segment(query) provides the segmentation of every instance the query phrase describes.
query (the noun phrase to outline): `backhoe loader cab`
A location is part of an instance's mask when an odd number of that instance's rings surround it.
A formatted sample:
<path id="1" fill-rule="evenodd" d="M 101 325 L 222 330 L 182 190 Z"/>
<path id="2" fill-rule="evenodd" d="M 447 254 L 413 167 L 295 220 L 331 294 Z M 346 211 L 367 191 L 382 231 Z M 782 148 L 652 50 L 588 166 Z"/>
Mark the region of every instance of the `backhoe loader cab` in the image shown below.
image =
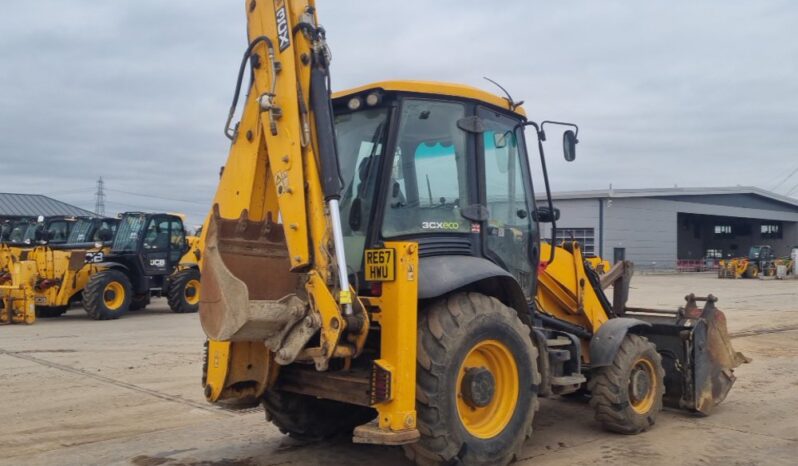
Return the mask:
<path id="1" fill-rule="evenodd" d="M 362 292 L 367 292 L 369 279 L 389 272 L 393 264 L 372 261 L 363 251 L 387 241 L 417 241 L 422 260 L 420 290 L 421 298 L 433 297 L 472 281 L 474 277 L 494 274 L 515 278 L 506 284 L 506 292 L 518 298 L 535 296 L 534 270 L 537 266 L 538 254 L 539 230 L 533 215 L 535 205 L 523 129 L 526 119 L 521 111 L 509 111 L 505 100 L 473 88 L 444 84 L 391 82 L 339 94 L 334 100 L 335 128 L 344 187 L 341 199 L 341 213 L 348 265 L 357 272 Z M 442 276 L 425 258 L 452 256 L 463 268 L 455 283 L 446 284 L 427 278 Z M 442 267 L 450 267 L 440 259 L 432 261 Z"/>
<path id="2" fill-rule="evenodd" d="M 109 251 L 90 254 L 85 258 L 100 270 L 92 274 L 83 293 L 83 305 L 89 315 L 98 320 L 114 319 L 122 316 L 129 310 L 136 310 L 145 307 L 153 296 L 167 296 L 171 310 L 178 313 L 196 312 L 199 298 L 199 272 L 197 266 L 197 257 L 190 248 L 181 217 L 174 214 L 156 214 L 131 212 L 122 214 Z"/>

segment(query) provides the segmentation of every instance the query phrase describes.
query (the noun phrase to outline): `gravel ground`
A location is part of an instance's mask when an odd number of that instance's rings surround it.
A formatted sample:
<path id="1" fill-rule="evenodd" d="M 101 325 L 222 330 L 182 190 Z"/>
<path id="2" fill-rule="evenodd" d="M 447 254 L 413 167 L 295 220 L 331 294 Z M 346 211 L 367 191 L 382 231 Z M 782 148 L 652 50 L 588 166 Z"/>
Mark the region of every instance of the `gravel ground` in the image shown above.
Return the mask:
<path id="1" fill-rule="evenodd" d="M 62 465 L 112 464 L 145 466 L 166 465 L 305 465 L 407 465 L 399 448 L 357 446 L 344 439 L 307 445 L 293 442 L 264 420 L 262 411 L 229 412 L 205 403 L 200 385 L 203 334 L 196 315 L 174 315 L 160 299 L 145 311 L 133 312 L 119 321 L 94 322 L 78 307 L 59 319 L 42 319 L 32 326 L 0 326 L 0 419 L 2 423 L 0 465 Z M 535 421 L 535 433 L 524 449 L 520 464 L 550 465 L 559 464 L 794 464 L 798 455 L 798 281 L 720 280 L 710 274 L 635 276 L 630 305 L 676 309 L 687 292 L 720 296 L 718 306 L 726 312 L 735 347 L 754 361 L 737 369 L 738 382 L 726 401 L 709 417 L 701 418 L 674 411 L 664 411 L 654 429 L 640 436 L 623 436 L 602 432 L 594 420 L 591 409 L 584 403 L 555 399 L 543 400 Z"/>

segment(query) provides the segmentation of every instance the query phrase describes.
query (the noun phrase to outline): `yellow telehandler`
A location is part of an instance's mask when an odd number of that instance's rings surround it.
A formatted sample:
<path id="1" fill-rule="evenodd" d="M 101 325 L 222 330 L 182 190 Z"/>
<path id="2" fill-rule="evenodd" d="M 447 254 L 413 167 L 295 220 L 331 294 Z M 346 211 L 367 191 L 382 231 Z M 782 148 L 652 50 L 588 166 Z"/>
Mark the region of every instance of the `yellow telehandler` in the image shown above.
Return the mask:
<path id="1" fill-rule="evenodd" d="M 90 276 L 95 271 L 90 261 L 85 260 L 99 253 L 109 250 L 119 219 L 97 217 L 93 218 L 81 217 L 73 224 L 67 241 L 60 244 L 46 244 L 35 247 L 27 254 L 27 259 L 36 263 L 36 277 L 34 285 L 34 296 L 37 318 L 56 317 L 65 313 L 73 303 L 79 301 Z"/>
<path id="2" fill-rule="evenodd" d="M 530 434 L 539 396 L 589 391 L 597 419 L 609 430 L 635 434 L 651 427 L 664 404 L 706 414 L 724 399 L 734 380 L 732 369 L 740 362 L 729 342 L 723 314 L 714 307 L 715 297 L 690 298 L 684 307 L 674 312 L 626 308 L 631 269 L 625 262 L 600 275 L 587 265 L 576 243 L 541 242 L 539 224 L 550 222 L 555 233 L 559 212 L 552 204 L 542 144 L 551 128 L 562 127 L 565 159 L 574 160 L 578 129 L 574 124 L 529 121 L 518 102 L 463 85 L 412 81 L 379 82 L 331 95 L 329 73 L 330 54 L 312 0 L 247 0 L 248 41 L 225 131 L 232 144 L 202 237 L 200 321 L 208 338 L 203 375 L 204 394 L 210 402 L 241 406 L 264 405 L 267 418 L 282 431 L 298 439 L 316 439 L 351 431 L 354 442 L 401 446 L 416 464 L 494 465 L 511 463 Z M 526 137 L 536 142 L 547 195 L 540 205 L 534 200 Z M 245 77 L 252 77 L 240 123 L 231 126 Z M 613 302 L 603 292 L 612 283 Z"/>

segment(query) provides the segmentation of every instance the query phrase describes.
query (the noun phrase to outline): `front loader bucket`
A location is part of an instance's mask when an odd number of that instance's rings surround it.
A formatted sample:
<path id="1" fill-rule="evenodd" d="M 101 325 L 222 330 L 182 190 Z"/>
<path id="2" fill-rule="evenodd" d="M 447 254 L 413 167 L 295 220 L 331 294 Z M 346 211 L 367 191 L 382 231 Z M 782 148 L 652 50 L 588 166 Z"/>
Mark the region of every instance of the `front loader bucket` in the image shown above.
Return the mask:
<path id="1" fill-rule="evenodd" d="M 716 298 L 711 295 L 705 298 L 698 298 L 691 294 L 686 297 L 687 305 L 676 312 L 658 311 L 643 309 L 627 309 L 626 315 L 650 322 L 652 326 L 641 330 L 642 334 L 655 344 L 662 357 L 665 373 L 665 404 L 670 407 L 688 410 L 706 415 L 725 399 L 735 380 L 733 369 L 750 360 L 734 350 L 729 337 L 724 313 L 715 307 Z M 703 309 L 697 306 L 697 301 L 706 301 Z"/>
<path id="2" fill-rule="evenodd" d="M 261 221 L 248 221 L 246 210 L 235 220 L 220 218 L 216 206 L 208 224 L 205 249 L 202 254 L 202 276 L 200 298 L 200 320 L 206 334 L 211 340 L 232 341 L 263 341 L 274 351 L 281 346 L 283 337 L 305 316 L 307 307 L 304 299 L 296 296 L 302 289 L 299 280 L 300 274 L 291 273 L 283 226 L 268 219 Z"/>

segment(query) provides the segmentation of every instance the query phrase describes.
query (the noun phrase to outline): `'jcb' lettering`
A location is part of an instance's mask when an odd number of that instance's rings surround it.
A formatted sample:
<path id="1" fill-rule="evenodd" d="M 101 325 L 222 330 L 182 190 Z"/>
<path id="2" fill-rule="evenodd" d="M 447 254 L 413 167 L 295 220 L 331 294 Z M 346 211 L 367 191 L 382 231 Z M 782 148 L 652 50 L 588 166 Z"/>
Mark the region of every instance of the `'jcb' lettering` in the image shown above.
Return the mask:
<path id="1" fill-rule="evenodd" d="M 290 33 L 288 25 L 286 9 L 284 3 L 280 7 L 275 10 L 276 22 L 277 26 L 279 49 L 281 53 L 290 46 Z"/>

